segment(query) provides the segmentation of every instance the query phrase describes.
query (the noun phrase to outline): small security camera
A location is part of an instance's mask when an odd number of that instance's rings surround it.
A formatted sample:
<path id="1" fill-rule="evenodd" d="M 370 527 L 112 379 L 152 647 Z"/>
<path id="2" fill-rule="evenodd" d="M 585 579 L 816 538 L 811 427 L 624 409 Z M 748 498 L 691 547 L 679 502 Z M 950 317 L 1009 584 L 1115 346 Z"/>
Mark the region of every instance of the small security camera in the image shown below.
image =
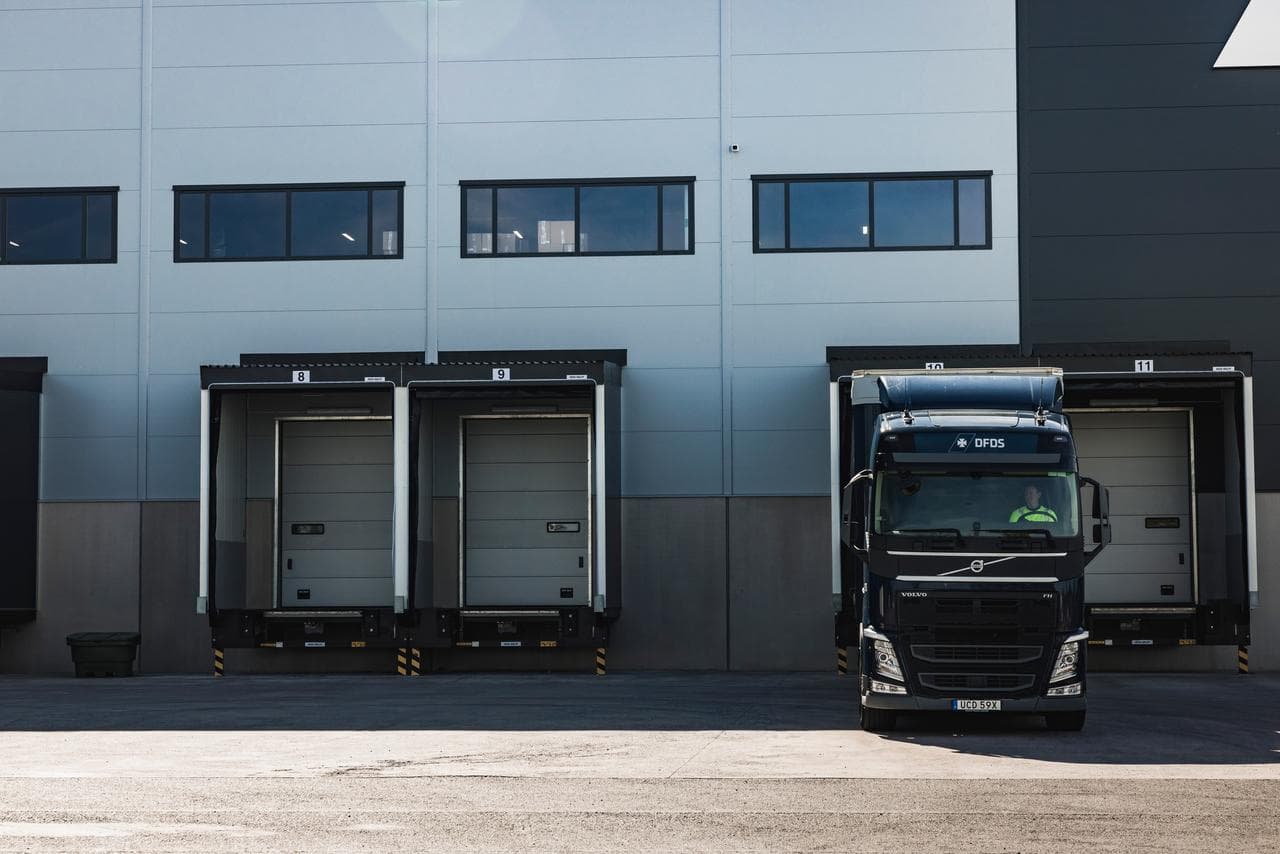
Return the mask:
<path id="1" fill-rule="evenodd" d="M 730 152 L 735 153 L 740 152 L 740 145 L 736 143 L 732 143 L 729 147 Z"/>

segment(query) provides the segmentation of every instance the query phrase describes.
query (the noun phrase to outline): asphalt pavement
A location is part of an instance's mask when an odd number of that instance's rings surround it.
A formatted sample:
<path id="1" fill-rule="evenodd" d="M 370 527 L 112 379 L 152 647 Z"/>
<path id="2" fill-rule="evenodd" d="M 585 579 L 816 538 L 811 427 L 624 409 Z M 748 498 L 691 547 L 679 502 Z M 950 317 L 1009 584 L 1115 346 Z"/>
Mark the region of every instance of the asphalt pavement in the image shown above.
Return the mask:
<path id="1" fill-rule="evenodd" d="M 855 680 L 824 674 L 618 674 L 602 678 L 559 674 L 438 674 L 419 677 L 317 676 L 140 677 L 124 680 L 0 677 L 0 851 L 326 850 L 857 851 L 1280 851 L 1280 677 L 1266 674 L 1091 675 L 1089 721 L 1083 733 L 1050 733 L 1037 718 L 907 716 L 893 734 L 870 734 L 857 729 Z"/>

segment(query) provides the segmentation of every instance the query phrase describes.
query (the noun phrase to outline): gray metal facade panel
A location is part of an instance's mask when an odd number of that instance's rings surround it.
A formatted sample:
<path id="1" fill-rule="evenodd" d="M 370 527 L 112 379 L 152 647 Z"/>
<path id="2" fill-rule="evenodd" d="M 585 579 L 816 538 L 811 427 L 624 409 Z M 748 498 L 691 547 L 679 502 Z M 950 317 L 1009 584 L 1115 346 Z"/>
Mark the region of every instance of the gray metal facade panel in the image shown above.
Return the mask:
<path id="1" fill-rule="evenodd" d="M 1029 346 L 1051 341 L 1228 340 L 1233 350 L 1252 350 L 1259 365 L 1255 390 L 1259 489 L 1280 489 L 1280 458 L 1262 438 L 1280 430 L 1275 373 L 1266 366 L 1280 357 L 1273 318 L 1280 316 L 1280 281 L 1270 274 L 1280 245 L 1280 217 L 1269 200 L 1280 193 L 1280 162 L 1274 142 L 1280 129 L 1280 69 L 1215 70 L 1212 65 L 1246 5 L 1242 0 L 1144 0 L 1123 5 L 1097 0 L 1065 5 L 1025 1 L 1018 4 L 1019 137 L 1022 223 L 1022 341 Z"/>
<path id="2" fill-rule="evenodd" d="M 1280 233 L 1230 233 L 1216 234 L 1114 235 L 1090 236 L 1039 236 L 1027 238 L 1027 247 L 1036 264 L 1034 287 L 1037 298 L 1053 299 L 1098 300 L 1125 295 L 1127 291 L 1158 294 L 1165 298 L 1206 298 L 1206 283 L 1213 283 L 1213 297 L 1268 297 L 1276 295 L 1275 259 L 1280 256 Z M 1125 282 L 1129 287 L 1117 292 L 1116 281 Z"/>
<path id="3" fill-rule="evenodd" d="M 1076 172 L 1094 170 L 1195 170 L 1205 167 L 1206 153 L 1211 151 L 1214 169 L 1280 168 L 1280 147 L 1273 143 L 1280 126 L 1280 105 L 1252 105 L 1187 108 L 1175 107 L 1134 110 L 1048 110 L 1028 112 L 1024 117 L 1024 131 L 1039 143 L 1025 152 L 1027 165 L 1033 172 Z M 1223 127 L 1231 127 L 1231 145 L 1222 145 Z"/>
<path id="4" fill-rule="evenodd" d="M 1222 41 L 1196 44 L 1173 45 L 1122 44 L 1106 46 L 1067 46 L 1047 48 L 1028 46 L 1021 52 L 1020 92 L 1026 109 L 1144 109 L 1177 107 L 1194 108 L 1275 103 L 1276 71 L 1216 70 L 1212 66 L 1222 48 Z M 1082 16 L 1091 18 L 1100 29 L 1107 26 L 1108 15 L 1096 1 L 1076 5 Z M 1212 6 L 1216 0 L 1202 0 Z"/>
<path id="5" fill-rule="evenodd" d="M 1016 336 L 1017 234 L 1013 0 L 996 0 L 968 10 L 946 0 L 856 3 L 820 0 L 802 17 L 760 0 L 736 1 L 727 15 L 717 0 L 660 0 L 635 9 L 568 0 L 555 9 L 513 1 L 439 5 L 434 36 L 422 3 L 161 2 L 150 12 L 151 38 L 143 42 L 140 4 L 38 3 L 68 9 L 0 11 L 0 60 L 17 98 L 0 117 L 0 137 L 14 157 L 0 165 L 0 186 L 120 185 L 119 262 L 112 266 L 17 269 L 0 331 L 8 347 L 49 353 L 54 387 L 46 429 L 45 499 L 192 499 L 196 490 L 196 370 L 247 351 L 627 347 L 635 383 L 624 390 L 617 487 L 627 495 L 722 495 L 738 470 L 751 491 L 819 493 L 826 487 L 806 443 L 791 434 L 774 448 L 777 464 L 757 465 L 765 434 L 745 439 L 735 462 L 731 430 L 824 430 L 825 401 L 817 389 L 753 388 L 754 368 L 819 371 L 824 344 L 858 337 L 875 343 L 1012 341 Z M 756 256 L 751 251 L 751 173 L 992 170 L 994 250 L 973 252 Z M 460 180 L 637 177 L 689 174 L 695 178 L 696 252 L 680 257 L 480 259 L 459 258 Z M 174 265 L 173 188 L 177 184 L 404 180 L 404 260 Z M 833 75 L 894 84 L 845 87 Z M 270 484 L 255 473 L 251 493 L 259 497 Z"/>
<path id="6" fill-rule="evenodd" d="M 1273 203 L 1280 194 L 1280 169 L 1221 170 L 1208 167 L 1195 170 L 1156 171 L 1068 172 L 1029 175 L 1026 180 L 1029 205 L 1023 209 L 1029 229 L 1036 236 L 1202 234 L 1258 232 L 1280 232 L 1280 208 Z"/>
<path id="7" fill-rule="evenodd" d="M 1054 45 L 1179 44 L 1203 42 L 1223 44 L 1249 0 L 1126 0 L 1122 3 L 1049 3 L 1019 2 L 1019 37 L 1032 45 Z"/>

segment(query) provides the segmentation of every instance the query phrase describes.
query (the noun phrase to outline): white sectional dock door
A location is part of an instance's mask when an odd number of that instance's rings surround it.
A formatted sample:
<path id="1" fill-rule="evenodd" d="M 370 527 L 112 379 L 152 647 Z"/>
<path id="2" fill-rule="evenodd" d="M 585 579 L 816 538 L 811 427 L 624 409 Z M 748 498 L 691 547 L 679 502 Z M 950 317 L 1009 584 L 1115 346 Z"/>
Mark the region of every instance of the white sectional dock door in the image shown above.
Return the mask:
<path id="1" fill-rule="evenodd" d="M 393 427 L 389 417 L 346 420 L 279 420 L 279 585 L 281 606 L 311 608 L 391 605 L 393 598 Z"/>
<path id="2" fill-rule="evenodd" d="M 591 419 L 585 416 L 468 416 L 461 419 L 463 498 L 462 527 L 462 582 L 465 607 L 585 605 L 591 603 L 592 523 Z"/>
<path id="3" fill-rule="evenodd" d="M 1085 583 L 1087 604 L 1190 604 L 1196 600 L 1195 520 L 1192 509 L 1191 412 L 1183 409 L 1075 411 L 1070 414 L 1081 474 L 1094 478 L 1109 489 L 1112 544 L 1088 567 Z"/>

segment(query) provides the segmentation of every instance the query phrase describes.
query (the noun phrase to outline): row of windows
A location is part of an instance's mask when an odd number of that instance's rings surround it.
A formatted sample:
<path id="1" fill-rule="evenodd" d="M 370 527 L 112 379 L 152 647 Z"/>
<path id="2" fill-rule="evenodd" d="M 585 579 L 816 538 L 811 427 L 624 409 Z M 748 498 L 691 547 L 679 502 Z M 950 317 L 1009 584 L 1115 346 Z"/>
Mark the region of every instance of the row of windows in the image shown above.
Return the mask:
<path id="1" fill-rule="evenodd" d="M 900 250 L 990 248 L 990 174 L 984 173 L 974 175 L 922 176 L 782 176 L 758 177 L 754 179 L 754 247 L 757 252 Z"/>
<path id="2" fill-rule="evenodd" d="M 757 253 L 991 248 L 990 172 L 914 175 L 753 176 L 753 247 Z M 461 183 L 461 257 L 589 255 L 688 254 L 694 251 L 694 178 L 661 178 L 576 181 L 467 182 Z M 180 262 L 403 258 L 404 183 L 174 187 L 174 260 Z M 116 258 L 117 189 L 0 191 L 0 264 L 113 262 Z"/>
<path id="3" fill-rule="evenodd" d="M 0 264 L 110 263 L 116 260 L 117 188 L 87 188 L 71 190 L 24 190 L 0 191 Z"/>
<path id="4" fill-rule="evenodd" d="M 693 249 L 693 178 L 677 178 L 635 181 L 521 182 L 497 184 L 473 182 L 462 183 L 462 257 L 502 255 L 519 256 L 554 254 L 604 255 L 692 253 Z"/>
<path id="5" fill-rule="evenodd" d="M 403 258 L 401 239 L 403 214 L 403 184 L 370 185 L 314 185 L 294 187 L 175 187 L 175 261 L 273 260 L 309 260 L 351 258 Z"/>

